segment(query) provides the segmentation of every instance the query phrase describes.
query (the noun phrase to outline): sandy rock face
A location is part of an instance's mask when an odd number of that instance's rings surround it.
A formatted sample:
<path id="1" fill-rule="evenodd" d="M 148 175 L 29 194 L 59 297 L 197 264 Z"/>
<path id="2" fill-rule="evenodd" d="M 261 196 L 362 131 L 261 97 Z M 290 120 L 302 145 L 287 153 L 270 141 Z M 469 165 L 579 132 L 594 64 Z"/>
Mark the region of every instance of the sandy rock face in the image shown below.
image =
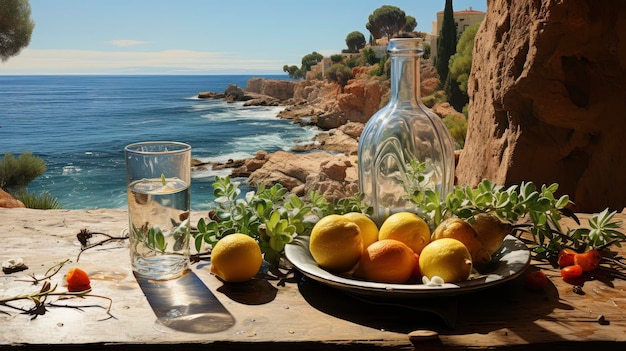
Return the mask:
<path id="1" fill-rule="evenodd" d="M 559 183 L 560 194 L 568 194 L 576 204 L 576 210 L 586 212 L 599 211 L 607 207 L 620 210 L 626 205 L 626 189 L 623 185 L 626 172 L 626 156 L 622 146 L 626 129 L 625 109 L 626 75 L 626 2 L 586 0 L 574 1 L 544 0 L 537 1 L 525 0 L 521 1 L 489 0 L 486 17 L 477 34 L 474 48 L 472 74 L 468 85 L 470 98 L 468 135 L 457 169 L 458 181 L 463 184 L 475 185 L 484 178 L 506 185 L 529 181 L 539 184 Z"/>

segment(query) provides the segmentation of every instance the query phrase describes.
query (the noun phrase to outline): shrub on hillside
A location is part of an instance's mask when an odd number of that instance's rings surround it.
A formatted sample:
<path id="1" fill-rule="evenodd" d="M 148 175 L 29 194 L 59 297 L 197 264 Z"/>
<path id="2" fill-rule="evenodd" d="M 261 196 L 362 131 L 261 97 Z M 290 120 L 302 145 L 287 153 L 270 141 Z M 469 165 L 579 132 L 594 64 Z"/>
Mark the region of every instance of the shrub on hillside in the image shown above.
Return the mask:
<path id="1" fill-rule="evenodd" d="M 362 50 L 362 55 L 364 59 L 368 64 L 373 65 L 379 62 L 379 59 L 376 58 L 376 54 L 374 50 L 370 47 L 369 47 Z"/>
<path id="2" fill-rule="evenodd" d="M 345 65 L 341 64 L 333 64 L 326 73 L 326 79 L 332 82 L 336 82 L 343 88 L 352 77 L 352 70 Z"/>
<path id="3" fill-rule="evenodd" d="M 463 149 L 465 141 L 467 130 L 467 120 L 465 116 L 458 114 L 448 115 L 443 118 L 443 121 L 451 135 L 455 141 L 455 149 Z"/>
<path id="4" fill-rule="evenodd" d="M 344 56 L 340 54 L 330 55 L 331 62 L 336 63 L 342 63 Z"/>

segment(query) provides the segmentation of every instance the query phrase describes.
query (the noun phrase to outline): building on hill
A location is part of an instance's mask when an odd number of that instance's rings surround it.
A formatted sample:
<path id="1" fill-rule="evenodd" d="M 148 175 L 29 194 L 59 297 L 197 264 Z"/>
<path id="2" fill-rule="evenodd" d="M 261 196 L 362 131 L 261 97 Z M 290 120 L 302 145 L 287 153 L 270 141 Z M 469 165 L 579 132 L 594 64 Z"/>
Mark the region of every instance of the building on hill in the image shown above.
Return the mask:
<path id="1" fill-rule="evenodd" d="M 457 41 L 465 30 L 470 26 L 480 22 L 484 19 L 486 13 L 481 11 L 474 10 L 470 7 L 469 9 L 454 12 L 453 14 L 457 32 Z M 432 22 L 432 33 L 427 36 L 426 41 L 431 45 L 431 53 L 437 53 L 437 40 L 442 27 L 444 11 L 439 11 L 437 14 L 437 20 Z"/>

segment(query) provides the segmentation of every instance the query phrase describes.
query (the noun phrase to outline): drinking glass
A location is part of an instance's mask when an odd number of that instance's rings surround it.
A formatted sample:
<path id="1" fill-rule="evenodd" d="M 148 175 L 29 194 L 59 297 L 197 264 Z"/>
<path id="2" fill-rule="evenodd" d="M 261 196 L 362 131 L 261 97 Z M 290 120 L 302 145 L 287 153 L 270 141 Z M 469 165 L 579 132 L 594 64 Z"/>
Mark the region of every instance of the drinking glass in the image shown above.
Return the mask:
<path id="1" fill-rule="evenodd" d="M 185 143 L 165 141 L 151 141 L 131 144 L 125 147 L 128 203 L 129 221 L 130 257 L 133 271 L 141 277 L 159 280 L 173 279 L 182 275 L 189 266 L 190 247 L 190 207 L 191 147 Z"/>

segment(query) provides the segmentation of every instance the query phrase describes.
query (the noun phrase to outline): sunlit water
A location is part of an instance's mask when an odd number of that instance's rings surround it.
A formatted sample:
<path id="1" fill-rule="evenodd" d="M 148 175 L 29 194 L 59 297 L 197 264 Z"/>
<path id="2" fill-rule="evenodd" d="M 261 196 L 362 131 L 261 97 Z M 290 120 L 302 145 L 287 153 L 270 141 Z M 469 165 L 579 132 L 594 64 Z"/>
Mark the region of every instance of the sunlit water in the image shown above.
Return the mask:
<path id="1" fill-rule="evenodd" d="M 224 161 L 251 157 L 259 150 L 270 152 L 289 149 L 295 144 L 309 141 L 317 131 L 275 117 L 282 107 L 244 107 L 242 103 L 227 103 L 221 100 L 204 100 L 196 98 L 198 93 L 204 91 L 223 92 L 229 83 L 244 88 L 250 76 L 0 76 L 0 153 L 11 152 L 16 156 L 26 151 L 43 158 L 48 170 L 28 186 L 28 190 L 34 193 L 49 192 L 60 201 L 62 207 L 69 209 L 104 208 L 127 208 L 125 176 L 124 147 L 131 143 L 150 140 L 167 140 L 184 142 L 192 145 L 192 158 L 208 161 Z M 229 172 L 204 171 L 192 174 L 191 206 L 193 211 L 209 208 L 213 199 L 212 184 L 216 174 L 225 175 Z M 273 79 L 287 79 L 287 76 L 266 76 Z"/>

